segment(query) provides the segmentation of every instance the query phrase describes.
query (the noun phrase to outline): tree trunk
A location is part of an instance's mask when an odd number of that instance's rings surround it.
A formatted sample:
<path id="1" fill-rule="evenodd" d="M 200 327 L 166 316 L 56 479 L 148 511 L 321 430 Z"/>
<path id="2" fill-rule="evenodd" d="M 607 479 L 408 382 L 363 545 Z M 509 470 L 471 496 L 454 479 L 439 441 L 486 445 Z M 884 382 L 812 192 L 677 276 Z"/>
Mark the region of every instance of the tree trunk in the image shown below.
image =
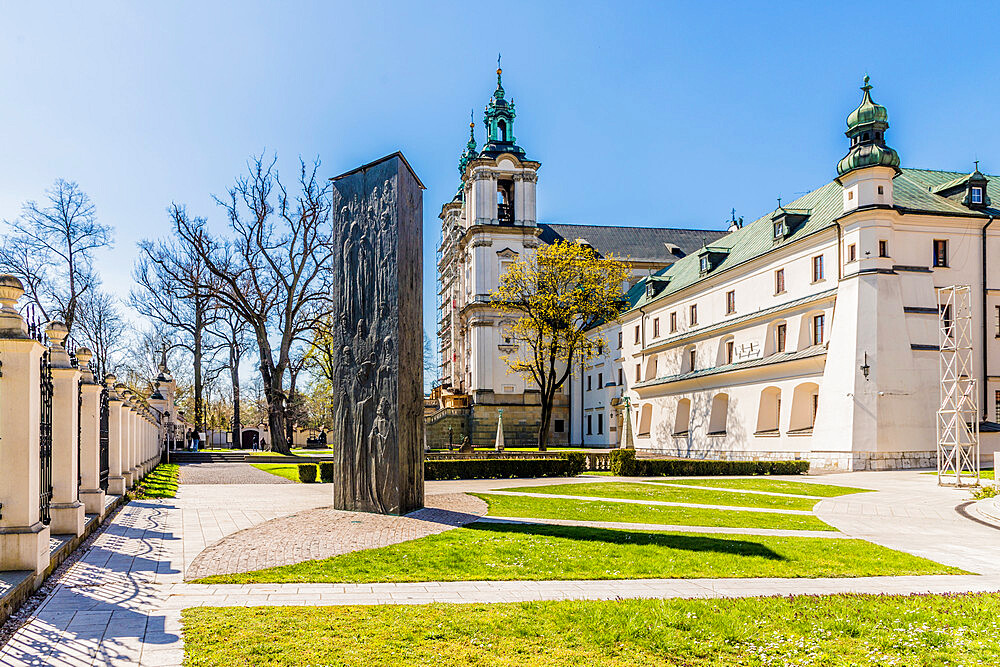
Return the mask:
<path id="1" fill-rule="evenodd" d="M 204 326 L 204 305 L 201 297 L 196 294 L 195 299 L 193 337 L 194 389 L 194 421 L 196 433 L 204 429 L 202 361 L 203 354 L 202 343 L 202 330 Z"/>
<path id="2" fill-rule="evenodd" d="M 235 345 L 230 347 L 230 363 L 233 403 L 232 438 L 232 442 L 233 448 L 242 448 L 241 433 L 240 395 L 239 372 L 240 357 Z"/>
<path id="3" fill-rule="evenodd" d="M 547 451 L 547 444 L 549 432 L 549 425 L 552 407 L 552 398 L 543 393 L 541 397 L 542 401 L 541 410 L 542 408 L 541 421 L 539 426 L 538 439 L 538 451 L 542 452 Z"/>

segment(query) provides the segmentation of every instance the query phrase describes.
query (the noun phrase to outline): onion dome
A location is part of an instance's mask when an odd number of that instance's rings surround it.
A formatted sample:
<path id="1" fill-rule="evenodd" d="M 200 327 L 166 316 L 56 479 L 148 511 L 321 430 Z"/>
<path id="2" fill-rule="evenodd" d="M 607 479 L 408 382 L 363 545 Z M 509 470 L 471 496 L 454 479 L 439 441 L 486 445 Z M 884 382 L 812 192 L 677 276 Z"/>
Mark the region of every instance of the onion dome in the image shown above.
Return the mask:
<path id="1" fill-rule="evenodd" d="M 861 104 L 847 116 L 847 130 L 844 134 L 852 140 L 849 152 L 838 164 L 838 174 L 842 176 L 857 169 L 876 166 L 891 167 L 899 173 L 900 160 L 897 153 L 885 144 L 885 131 L 889 128 L 887 108 L 873 102 L 870 93 L 872 87 L 866 74 L 862 88 L 864 92 Z"/>
<path id="2" fill-rule="evenodd" d="M 514 100 L 506 100 L 501 78 L 502 70 L 499 65 L 498 57 L 497 86 L 485 110 L 484 121 L 487 131 L 487 141 L 479 155 L 494 157 L 502 153 L 510 153 L 522 159 L 525 157 L 523 149 L 516 145 L 516 140 L 513 134 L 513 123 L 516 115 Z"/>
<path id="3" fill-rule="evenodd" d="M 473 112 L 470 112 L 470 125 L 469 123 L 470 133 L 469 140 L 464 151 L 461 154 L 458 167 L 461 174 L 464 176 L 467 165 L 479 155 L 476 150 L 477 146 L 474 136 L 474 122 L 471 117 Z"/>

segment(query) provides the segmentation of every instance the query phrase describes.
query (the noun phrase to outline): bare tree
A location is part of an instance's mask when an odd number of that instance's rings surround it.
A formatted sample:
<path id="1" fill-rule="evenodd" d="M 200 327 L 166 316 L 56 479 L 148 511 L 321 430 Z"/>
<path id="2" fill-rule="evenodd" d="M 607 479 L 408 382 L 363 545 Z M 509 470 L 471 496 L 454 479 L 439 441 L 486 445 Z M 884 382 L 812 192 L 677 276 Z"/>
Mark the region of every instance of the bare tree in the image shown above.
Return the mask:
<path id="1" fill-rule="evenodd" d="M 168 240 L 158 242 L 142 241 L 139 245 L 141 254 L 132 273 L 139 288 L 131 293 L 130 303 L 138 312 L 164 327 L 175 345 L 185 348 L 193 357 L 194 420 L 195 430 L 204 430 L 205 343 L 204 338 L 207 328 L 213 323 L 215 310 L 210 288 L 206 285 L 211 276 L 200 256 L 187 243 Z M 187 212 L 174 204 L 168 210 L 175 227 L 187 223 Z"/>
<path id="2" fill-rule="evenodd" d="M 249 175 L 238 177 L 227 198 L 217 200 L 226 210 L 231 234 L 228 239 L 215 238 L 207 229 L 204 219 L 174 218 L 178 233 L 201 259 L 214 279 L 204 284 L 221 306 L 235 311 L 248 326 L 256 341 L 259 353 L 261 378 L 268 407 L 268 420 L 273 450 L 287 454 L 290 448 L 286 433 L 284 378 L 290 367 L 292 344 L 322 316 L 329 298 L 325 267 L 332 258 L 329 185 L 318 178 L 319 160 L 309 167 L 300 161 L 298 191 L 293 197 L 284 187 L 275 168 L 276 158 L 265 164 L 262 157 L 254 157 L 248 164 Z"/>
<path id="3" fill-rule="evenodd" d="M 98 222 L 95 209 L 89 197 L 75 182 L 58 179 L 46 193 L 47 201 L 40 203 L 29 201 L 23 205 L 20 217 L 7 223 L 13 231 L 0 242 L 0 268 L 17 276 L 23 283 L 30 299 L 36 303 L 45 319 L 61 319 L 72 333 L 82 296 L 99 282 L 93 266 L 93 251 L 113 244 L 113 228 Z"/>
<path id="4" fill-rule="evenodd" d="M 249 350 L 249 343 L 246 324 L 233 310 L 218 310 L 213 325 L 209 331 L 218 342 L 218 347 L 225 352 L 226 366 L 229 372 L 232 400 L 232 420 L 231 425 L 233 447 L 240 447 L 242 427 L 241 415 L 240 366 L 243 357 Z"/>
<path id="5" fill-rule="evenodd" d="M 125 347 L 129 325 L 122 316 L 117 298 L 109 293 L 94 288 L 83 296 L 78 303 L 76 318 L 78 334 L 83 341 L 91 350 L 98 377 L 102 378 L 116 365 Z"/>

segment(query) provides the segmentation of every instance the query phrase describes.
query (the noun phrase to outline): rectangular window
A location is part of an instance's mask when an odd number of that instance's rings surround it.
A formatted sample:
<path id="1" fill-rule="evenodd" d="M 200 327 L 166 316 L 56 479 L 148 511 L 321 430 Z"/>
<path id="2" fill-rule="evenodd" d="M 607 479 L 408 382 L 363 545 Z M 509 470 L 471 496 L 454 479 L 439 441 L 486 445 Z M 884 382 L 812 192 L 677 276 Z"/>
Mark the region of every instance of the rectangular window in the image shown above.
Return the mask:
<path id="1" fill-rule="evenodd" d="M 856 244 L 849 244 L 847 250 L 847 262 L 852 262 L 856 261 L 857 257 L 856 248 Z"/>
<path id="2" fill-rule="evenodd" d="M 592 435 L 592 415 L 587 415 L 587 435 Z"/>
<path id="3" fill-rule="evenodd" d="M 877 187 L 877 192 L 879 195 L 883 195 L 884 193 L 884 186 L 880 185 L 878 186 Z"/>
<path id="4" fill-rule="evenodd" d="M 637 345 L 638 344 L 640 343 L 641 337 L 640 325 L 636 325 L 635 327 L 634 334 L 634 341 Z"/>
<path id="5" fill-rule="evenodd" d="M 708 257 L 700 257 L 700 270 L 702 274 L 707 273 L 709 270 L 710 264 L 709 266 L 709 261 Z"/>
<path id="6" fill-rule="evenodd" d="M 726 293 L 726 313 L 731 314 L 735 313 L 736 308 L 735 301 L 735 290 L 731 290 Z"/>
<path id="7" fill-rule="evenodd" d="M 1000 390 L 995 391 L 995 421 L 1000 423 Z M 996 474 L 996 472 L 993 473 Z"/>
<path id="8" fill-rule="evenodd" d="M 982 193 L 982 188 L 978 187 L 973 187 L 971 190 L 971 203 L 981 204 L 983 200 Z"/>
<path id="9" fill-rule="evenodd" d="M 696 304 L 692 304 L 689 308 L 689 324 L 692 326 L 697 325 L 697 308 Z"/>
<path id="10" fill-rule="evenodd" d="M 734 349 L 735 345 L 733 339 L 726 342 L 726 364 L 732 364 L 734 359 Z"/>
<path id="11" fill-rule="evenodd" d="M 636 363 L 635 368 L 635 382 L 638 383 L 641 381 L 641 364 Z"/>
<path id="12" fill-rule="evenodd" d="M 617 372 L 618 372 L 618 383 L 619 387 L 624 385 L 623 378 L 623 369 L 619 368 Z"/>
<path id="13" fill-rule="evenodd" d="M 812 258 L 812 263 L 813 283 L 824 279 L 824 255 L 820 255 Z"/>
<path id="14" fill-rule="evenodd" d="M 773 224 L 773 238 L 776 240 L 782 239 L 784 231 L 784 227 L 783 223 L 779 221 Z"/>
<path id="15" fill-rule="evenodd" d="M 677 332 L 677 313 L 673 311 L 670 315 L 670 332 L 673 333 Z"/>
<path id="16" fill-rule="evenodd" d="M 689 350 L 689 370 L 694 372 L 696 365 L 696 349 L 693 348 Z"/>
<path id="17" fill-rule="evenodd" d="M 588 374 L 587 379 L 587 391 L 591 391 L 592 389 L 592 376 Z"/>
<path id="18" fill-rule="evenodd" d="M 564 420 L 560 419 L 556 419 L 554 422 L 554 433 L 564 433 Z"/>
<path id="19" fill-rule="evenodd" d="M 933 263 L 933 267 L 948 267 L 948 240 L 933 240 L 933 248 L 934 252 Z"/>
<path id="20" fill-rule="evenodd" d="M 622 349 L 623 345 L 623 335 L 621 331 L 619 331 L 618 334 L 618 349 Z"/>
<path id="21" fill-rule="evenodd" d="M 818 314 L 813 319 L 813 345 L 821 345 L 824 341 L 824 332 L 825 314 Z"/>
<path id="22" fill-rule="evenodd" d="M 888 240 L 879 240 L 878 245 L 879 253 L 879 257 L 889 257 L 888 248 Z"/>
<path id="23" fill-rule="evenodd" d="M 597 384 L 598 388 L 599 389 L 603 388 L 603 373 L 599 373 L 598 376 L 598 380 Z"/>
<path id="24" fill-rule="evenodd" d="M 779 269 L 775 271 L 775 294 L 780 294 L 785 292 L 784 269 Z"/>
<path id="25" fill-rule="evenodd" d="M 658 317 L 653 319 L 653 337 L 658 338 L 660 334 L 660 322 Z"/>
<path id="26" fill-rule="evenodd" d="M 780 353 L 785 351 L 786 341 L 786 333 L 787 329 L 786 324 L 782 323 L 777 325 L 775 332 L 776 337 L 775 344 L 775 350 Z"/>
<path id="27" fill-rule="evenodd" d="M 1000 339 L 1000 306 L 996 306 L 995 313 L 996 311 L 995 332 L 995 337 Z"/>
<path id="28" fill-rule="evenodd" d="M 599 435 L 603 434 L 603 413 L 598 413 L 597 418 L 597 434 Z"/>

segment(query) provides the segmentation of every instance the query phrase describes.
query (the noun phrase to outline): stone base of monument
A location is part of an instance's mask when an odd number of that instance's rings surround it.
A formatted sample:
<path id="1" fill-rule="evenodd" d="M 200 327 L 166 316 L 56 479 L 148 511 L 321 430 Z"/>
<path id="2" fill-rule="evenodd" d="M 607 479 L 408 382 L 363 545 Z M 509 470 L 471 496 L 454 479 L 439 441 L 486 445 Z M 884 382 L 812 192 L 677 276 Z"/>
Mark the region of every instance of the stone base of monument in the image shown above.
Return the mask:
<path id="1" fill-rule="evenodd" d="M 334 366 L 336 370 L 333 415 L 337 431 L 335 442 L 334 508 L 401 515 L 423 507 L 423 455 L 424 451 L 422 377 L 422 185 L 401 153 L 396 153 L 333 178 L 334 254 L 331 262 L 333 319 L 341 324 L 333 331 Z"/>

